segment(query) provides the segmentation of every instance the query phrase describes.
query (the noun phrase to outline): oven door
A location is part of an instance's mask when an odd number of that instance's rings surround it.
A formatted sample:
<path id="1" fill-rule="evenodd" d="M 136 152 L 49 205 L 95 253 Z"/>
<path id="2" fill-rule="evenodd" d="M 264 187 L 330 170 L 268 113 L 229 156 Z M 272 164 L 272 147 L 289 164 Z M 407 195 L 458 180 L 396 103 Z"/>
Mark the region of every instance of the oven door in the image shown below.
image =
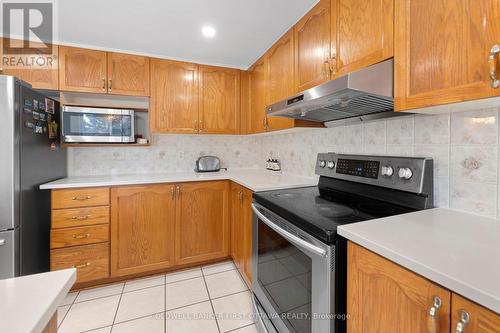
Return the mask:
<path id="1" fill-rule="evenodd" d="M 70 143 L 125 143 L 134 142 L 134 110 L 107 109 L 91 108 L 70 107 L 64 106 L 62 114 L 62 125 L 63 141 Z"/>
<path id="2" fill-rule="evenodd" d="M 254 280 L 252 288 L 255 299 L 254 306 L 259 332 L 299 333 L 334 333 L 334 328 L 330 315 L 334 310 L 335 285 L 334 276 L 335 266 L 333 260 L 335 256 L 335 246 L 329 246 L 319 241 L 259 204 L 254 202 L 252 206 L 253 212 L 253 262 Z"/>

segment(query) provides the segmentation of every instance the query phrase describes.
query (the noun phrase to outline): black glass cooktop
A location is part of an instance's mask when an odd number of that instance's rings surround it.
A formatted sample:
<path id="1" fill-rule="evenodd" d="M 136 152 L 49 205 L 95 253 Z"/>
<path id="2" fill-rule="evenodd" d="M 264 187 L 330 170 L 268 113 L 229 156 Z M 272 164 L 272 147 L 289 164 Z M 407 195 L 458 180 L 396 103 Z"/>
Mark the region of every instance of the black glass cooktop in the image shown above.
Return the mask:
<path id="1" fill-rule="evenodd" d="M 341 225 L 410 212 L 416 210 L 410 208 L 336 189 L 315 186 L 309 187 L 297 188 L 254 193 L 254 200 L 320 240 L 327 243 L 335 241 L 338 226 Z"/>

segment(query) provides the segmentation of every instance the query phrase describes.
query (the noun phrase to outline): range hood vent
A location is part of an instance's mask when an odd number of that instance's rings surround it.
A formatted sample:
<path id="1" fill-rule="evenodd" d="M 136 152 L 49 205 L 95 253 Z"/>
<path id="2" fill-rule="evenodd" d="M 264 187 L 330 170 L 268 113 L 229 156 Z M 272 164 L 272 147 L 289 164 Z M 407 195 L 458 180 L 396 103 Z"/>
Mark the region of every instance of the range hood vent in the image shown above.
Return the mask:
<path id="1" fill-rule="evenodd" d="M 292 97 L 274 104 L 267 108 L 267 115 L 320 122 L 327 122 L 352 118 L 362 118 L 366 116 L 375 116 L 379 118 L 386 116 L 394 116 L 393 87 L 393 63 L 392 59 L 355 72 L 307 90 Z"/>

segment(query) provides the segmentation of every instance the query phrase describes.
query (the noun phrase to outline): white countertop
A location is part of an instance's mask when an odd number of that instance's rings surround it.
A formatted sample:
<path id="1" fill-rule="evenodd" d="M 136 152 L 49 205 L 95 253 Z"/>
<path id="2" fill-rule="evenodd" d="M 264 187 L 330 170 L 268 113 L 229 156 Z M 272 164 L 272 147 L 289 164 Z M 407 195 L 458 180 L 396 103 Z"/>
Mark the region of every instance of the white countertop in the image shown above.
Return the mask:
<path id="1" fill-rule="evenodd" d="M 338 228 L 339 234 L 352 241 L 400 265 L 425 277 L 446 288 L 500 314 L 500 221 L 457 211 L 440 208 L 427 210 L 363 222 L 345 225 Z"/>
<path id="2" fill-rule="evenodd" d="M 30 333 L 41 333 L 76 280 L 76 269 L 66 269 L 57 271 L 14 278 L 0 280 L 0 313 L 1 319 L 0 324 L 2 332 Z"/>
<path id="3" fill-rule="evenodd" d="M 305 177 L 288 174 L 272 174 L 264 170 L 254 169 L 231 169 L 228 171 L 221 171 L 212 173 L 178 172 L 174 173 L 154 174 L 119 175 L 99 176 L 71 177 L 58 180 L 41 185 L 40 189 L 57 189 L 87 187 L 110 186 L 163 183 L 171 183 L 197 181 L 224 180 L 231 180 L 255 192 L 270 190 L 296 187 L 317 185 L 317 178 L 313 177 Z"/>

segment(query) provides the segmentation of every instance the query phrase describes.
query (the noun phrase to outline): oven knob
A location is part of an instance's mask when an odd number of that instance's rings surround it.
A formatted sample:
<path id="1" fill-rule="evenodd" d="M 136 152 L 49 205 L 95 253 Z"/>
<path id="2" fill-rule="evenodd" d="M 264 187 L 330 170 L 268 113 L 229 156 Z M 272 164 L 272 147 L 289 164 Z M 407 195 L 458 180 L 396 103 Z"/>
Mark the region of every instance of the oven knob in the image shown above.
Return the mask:
<path id="1" fill-rule="evenodd" d="M 412 170 L 409 168 L 399 168 L 399 173 L 398 171 L 399 177 L 399 178 L 403 179 L 408 180 L 413 176 Z"/>
<path id="2" fill-rule="evenodd" d="M 394 169 L 390 166 L 382 166 L 381 173 L 384 176 L 391 177 L 394 173 Z"/>
<path id="3" fill-rule="evenodd" d="M 323 168 L 326 166 L 326 161 L 322 160 L 320 162 L 319 160 L 319 165 L 322 169 Z"/>
<path id="4" fill-rule="evenodd" d="M 327 167 L 330 169 L 334 169 L 335 165 L 335 162 L 333 161 L 328 161 L 327 163 Z"/>

